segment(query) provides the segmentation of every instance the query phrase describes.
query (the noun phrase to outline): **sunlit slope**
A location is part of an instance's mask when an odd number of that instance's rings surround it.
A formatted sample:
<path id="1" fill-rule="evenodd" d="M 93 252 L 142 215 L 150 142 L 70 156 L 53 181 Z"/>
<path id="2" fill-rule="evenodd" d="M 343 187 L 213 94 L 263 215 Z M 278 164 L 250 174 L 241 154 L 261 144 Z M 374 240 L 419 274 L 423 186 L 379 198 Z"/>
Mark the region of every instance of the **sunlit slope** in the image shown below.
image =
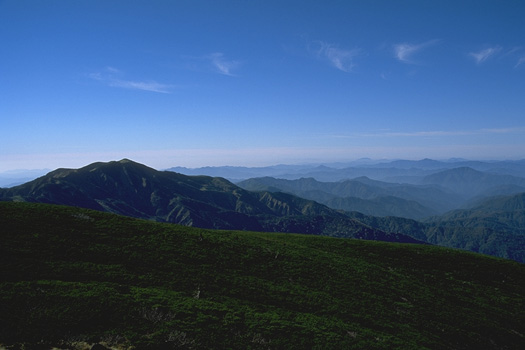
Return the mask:
<path id="1" fill-rule="evenodd" d="M 514 262 L 434 246 L 390 243 L 289 234 L 216 231 L 146 221 L 78 208 L 27 203 L 0 202 L 0 344 L 41 343 L 65 347 L 79 341 L 146 348 L 226 349 L 521 349 L 525 343 L 525 265 Z"/>

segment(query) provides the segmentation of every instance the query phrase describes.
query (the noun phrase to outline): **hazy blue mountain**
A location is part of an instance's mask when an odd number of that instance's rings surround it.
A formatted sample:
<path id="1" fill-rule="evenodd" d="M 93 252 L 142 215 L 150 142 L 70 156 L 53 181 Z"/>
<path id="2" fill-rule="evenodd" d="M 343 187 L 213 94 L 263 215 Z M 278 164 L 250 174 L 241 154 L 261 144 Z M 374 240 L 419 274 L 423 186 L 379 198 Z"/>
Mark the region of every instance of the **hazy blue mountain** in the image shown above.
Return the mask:
<path id="1" fill-rule="evenodd" d="M 428 222 L 454 222 L 463 227 L 482 227 L 494 229 L 499 231 L 516 232 L 521 233 L 525 235 L 525 192 L 508 196 L 497 196 L 486 199 L 470 209 L 456 210 L 447 213 L 438 217 L 429 218 Z"/>
<path id="2" fill-rule="evenodd" d="M 385 181 L 392 178 L 409 179 L 417 184 L 424 176 L 434 173 L 433 171 L 417 169 L 382 168 L 368 167 L 348 167 L 350 168 L 336 169 L 312 169 L 301 174 L 282 174 L 274 177 L 293 180 L 305 177 L 311 177 L 319 181 L 328 182 L 337 182 L 364 176 L 373 179 L 381 181 Z"/>
<path id="3" fill-rule="evenodd" d="M 522 211 L 525 210 L 525 190 L 524 193 L 506 196 L 500 196 L 492 198 L 481 203 L 472 210 L 476 210 L 488 212 L 501 211 L 514 211 L 518 210 Z"/>
<path id="4" fill-rule="evenodd" d="M 246 191 L 223 178 L 204 176 L 189 176 L 167 171 L 159 171 L 125 159 L 118 162 L 95 163 L 79 169 L 59 169 L 28 183 L 8 189 L 0 189 L 0 199 L 7 200 L 37 202 L 74 206 L 110 212 L 138 218 L 175 223 L 203 228 L 290 232 L 394 241 L 415 242 L 412 238 L 398 234 L 392 234 L 371 228 L 339 212 L 319 203 L 284 193 L 258 192 Z"/>
<path id="5" fill-rule="evenodd" d="M 494 190 L 504 186 L 513 185 L 518 191 L 521 187 L 525 187 L 525 178 L 508 175 L 496 174 L 483 172 L 467 167 L 461 167 L 440 172 L 426 176 L 421 183 L 428 184 L 433 184 L 441 186 L 455 192 L 468 198 L 482 195 L 486 193 L 494 193 Z M 511 187 L 507 187 L 508 191 Z"/>
<path id="6" fill-rule="evenodd" d="M 388 183 L 370 179 L 366 177 L 361 177 L 351 180 L 336 182 L 321 182 L 311 178 L 305 178 L 294 180 L 277 179 L 269 177 L 248 179 L 237 184 L 250 191 L 273 190 L 279 190 L 291 193 L 301 197 L 311 199 L 327 205 L 333 208 L 349 211 L 359 211 L 369 215 L 386 216 L 402 216 L 412 218 L 421 218 L 439 213 L 443 213 L 459 206 L 464 200 L 450 191 L 445 190 L 433 185 L 416 185 Z"/>
<path id="7" fill-rule="evenodd" d="M 493 173 L 504 174 L 516 176 L 521 177 L 525 177 L 525 160 L 521 160 L 519 161 L 506 161 L 490 164 L 490 166 L 486 168 L 481 168 L 477 170 L 482 170 Z"/>
<path id="8" fill-rule="evenodd" d="M 418 169 L 429 170 L 442 169 L 450 167 L 450 162 L 444 162 L 430 159 L 426 158 L 424 159 L 415 161 L 413 160 L 395 160 L 386 162 L 382 162 L 371 166 L 374 167 L 379 167 L 379 168 L 387 166 L 390 167 L 402 169 Z"/>
<path id="9" fill-rule="evenodd" d="M 424 177 L 440 171 L 461 167 L 469 167 L 475 170 L 497 174 L 502 174 L 525 177 L 525 160 L 509 161 L 475 161 L 460 159 L 452 159 L 444 161 L 425 159 L 416 161 L 410 160 L 381 160 L 362 159 L 350 162 L 345 162 L 318 164 L 292 165 L 282 165 L 263 167 L 233 167 L 229 166 L 219 167 L 188 168 L 178 167 L 167 169 L 188 175 L 203 175 L 224 177 L 232 181 L 239 181 L 255 177 L 263 177 L 267 176 L 291 180 L 306 177 L 312 177 L 319 181 L 334 182 L 364 176 L 377 180 L 392 182 L 419 184 Z"/>
<path id="10" fill-rule="evenodd" d="M 392 196 L 383 196 L 372 199 L 364 199 L 353 197 L 334 197 L 328 200 L 317 200 L 321 203 L 326 205 L 331 208 L 347 211 L 356 211 L 367 215 L 384 217 L 387 216 L 392 216 L 409 218 L 414 219 L 419 219 L 431 216 L 438 213 L 422 205 L 415 201 L 411 201 Z"/>
<path id="11" fill-rule="evenodd" d="M 40 169 L 28 170 L 20 169 L 18 170 L 14 170 L 2 172 L 0 174 L 0 187 L 7 188 L 16 186 L 25 183 L 45 174 L 49 172 L 49 169 Z"/>
<path id="12" fill-rule="evenodd" d="M 226 166 L 211 167 L 211 166 L 199 168 L 173 167 L 165 170 L 175 172 L 186 175 L 203 175 L 215 177 L 222 177 L 233 181 L 238 180 L 261 176 L 273 176 L 281 174 L 288 174 L 301 173 L 304 171 L 308 171 L 314 166 L 310 165 L 274 165 L 276 166 L 258 167 Z"/>

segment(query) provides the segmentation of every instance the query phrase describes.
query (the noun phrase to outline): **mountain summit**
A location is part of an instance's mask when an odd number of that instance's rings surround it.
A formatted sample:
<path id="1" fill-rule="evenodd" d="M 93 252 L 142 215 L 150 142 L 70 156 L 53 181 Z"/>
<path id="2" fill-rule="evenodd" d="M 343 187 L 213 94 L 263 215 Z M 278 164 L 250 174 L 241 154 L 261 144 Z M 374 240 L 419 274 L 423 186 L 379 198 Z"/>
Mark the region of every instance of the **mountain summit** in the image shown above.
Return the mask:
<path id="1" fill-rule="evenodd" d="M 4 200 L 37 202 L 66 205 L 98 210 L 139 218 L 205 228 L 304 233 L 390 241 L 416 242 L 413 238 L 399 234 L 390 234 L 370 227 L 337 211 L 315 202 L 280 192 L 252 192 L 244 190 L 223 178 L 204 176 L 189 176 L 169 171 L 159 171 L 127 159 L 105 163 L 100 162 L 91 164 L 79 169 L 58 169 L 28 183 L 8 189 L 0 189 L 0 199 Z"/>

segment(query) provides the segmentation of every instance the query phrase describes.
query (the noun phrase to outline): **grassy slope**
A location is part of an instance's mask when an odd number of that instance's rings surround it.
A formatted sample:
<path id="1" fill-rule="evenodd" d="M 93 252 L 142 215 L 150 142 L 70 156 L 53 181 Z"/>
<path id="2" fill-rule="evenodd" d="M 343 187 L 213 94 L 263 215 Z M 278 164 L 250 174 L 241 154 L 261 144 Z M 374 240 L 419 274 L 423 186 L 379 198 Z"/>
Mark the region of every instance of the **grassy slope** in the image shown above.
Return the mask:
<path id="1" fill-rule="evenodd" d="M 522 349 L 525 342 L 525 265 L 465 252 L 430 246 L 410 245 L 298 235 L 205 230 L 168 224 L 160 224 L 82 209 L 38 204 L 0 202 L 0 344 L 47 342 L 57 344 L 79 340 L 135 345 L 139 348 L 292 349 L 322 348 L 331 349 Z"/>

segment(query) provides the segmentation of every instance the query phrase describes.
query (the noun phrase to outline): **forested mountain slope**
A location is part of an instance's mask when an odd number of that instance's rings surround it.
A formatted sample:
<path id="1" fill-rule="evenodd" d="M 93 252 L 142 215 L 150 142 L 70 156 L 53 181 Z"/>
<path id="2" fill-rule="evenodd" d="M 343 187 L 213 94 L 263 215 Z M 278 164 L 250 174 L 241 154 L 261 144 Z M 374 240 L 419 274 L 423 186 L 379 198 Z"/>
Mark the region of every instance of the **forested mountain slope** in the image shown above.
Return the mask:
<path id="1" fill-rule="evenodd" d="M 256 192 L 247 191 L 222 178 L 216 178 L 205 176 L 188 176 L 167 171 L 159 171 L 125 159 L 117 162 L 95 163 L 79 169 L 59 169 L 28 183 L 8 189 L 0 189 L 0 199 L 68 205 L 110 212 L 133 217 L 205 228 L 251 230 L 302 233 L 391 241 L 416 242 L 413 238 L 396 233 L 387 233 L 365 225 L 337 211 L 315 202 L 284 193 Z"/>

